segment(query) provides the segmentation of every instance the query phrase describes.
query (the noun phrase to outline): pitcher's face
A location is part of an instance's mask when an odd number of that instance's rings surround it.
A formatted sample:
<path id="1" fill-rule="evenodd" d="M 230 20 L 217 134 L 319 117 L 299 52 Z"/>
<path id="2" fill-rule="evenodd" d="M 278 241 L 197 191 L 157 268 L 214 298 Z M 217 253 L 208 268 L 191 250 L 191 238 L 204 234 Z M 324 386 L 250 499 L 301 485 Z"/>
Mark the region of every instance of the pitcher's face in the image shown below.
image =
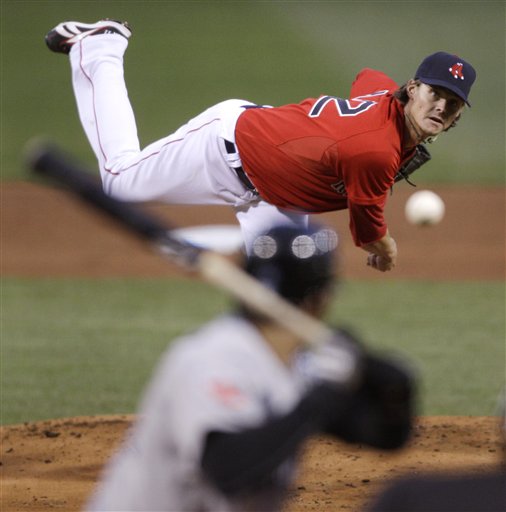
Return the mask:
<path id="1" fill-rule="evenodd" d="M 434 137 L 450 127 L 464 109 L 464 101 L 451 91 L 442 87 L 430 85 L 413 81 L 409 82 L 407 88 L 408 94 L 410 98 L 405 108 L 405 112 L 418 135 L 424 139 L 428 137 Z"/>

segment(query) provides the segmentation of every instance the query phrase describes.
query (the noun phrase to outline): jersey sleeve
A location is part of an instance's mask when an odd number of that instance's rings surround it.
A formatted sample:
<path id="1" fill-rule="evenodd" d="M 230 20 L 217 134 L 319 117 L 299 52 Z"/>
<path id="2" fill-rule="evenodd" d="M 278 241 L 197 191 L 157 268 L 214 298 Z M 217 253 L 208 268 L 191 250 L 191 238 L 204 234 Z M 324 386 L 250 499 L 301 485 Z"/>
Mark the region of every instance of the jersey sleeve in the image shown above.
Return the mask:
<path id="1" fill-rule="evenodd" d="M 355 98 L 359 96 L 363 96 L 378 91 L 385 90 L 391 93 L 396 90 L 398 86 L 395 81 L 382 72 L 368 68 L 365 68 L 359 72 L 351 86 L 350 94 L 350 98 Z"/>
<path id="2" fill-rule="evenodd" d="M 187 361 L 173 386 L 180 386 L 180 392 L 171 394 L 167 410 L 177 411 L 177 413 L 166 417 L 167 426 L 171 433 L 173 441 L 187 458 L 195 460 L 200 459 L 207 434 L 213 431 L 233 432 L 239 429 L 259 423 L 262 419 L 265 413 L 258 401 L 248 388 L 247 382 L 239 368 L 225 367 L 219 368 L 215 365 L 206 365 L 197 359 L 196 361 Z"/>
<path id="3" fill-rule="evenodd" d="M 256 330 L 243 320 L 225 318 L 219 319 L 195 334 L 190 343 L 181 343 L 169 352 L 162 366 L 160 378 L 152 387 L 161 403 L 152 402 L 147 408 L 151 411 L 161 411 L 163 427 L 170 442 L 186 460 L 196 462 L 200 459 L 207 435 L 212 431 L 233 432 L 259 425 L 269 413 L 279 413 L 292 406 L 297 397 L 290 372 L 265 347 Z"/>
<path id="4" fill-rule="evenodd" d="M 397 158 L 390 153 L 378 149 L 364 153 L 352 152 L 355 156 L 345 159 L 346 163 L 342 165 L 342 174 L 347 196 L 350 221 L 350 228 L 355 244 L 359 246 L 377 241 L 387 233 L 387 225 L 384 216 L 384 209 L 389 192 L 393 184 L 397 166 Z M 351 147 L 352 141 L 348 141 L 347 148 Z M 352 142 L 361 144 L 360 139 Z"/>
<path id="5" fill-rule="evenodd" d="M 387 233 L 387 227 L 383 212 L 384 208 L 384 203 L 369 205 L 361 205 L 349 202 L 349 207 L 350 229 L 355 245 L 359 247 L 366 244 L 374 242 L 382 238 Z"/>

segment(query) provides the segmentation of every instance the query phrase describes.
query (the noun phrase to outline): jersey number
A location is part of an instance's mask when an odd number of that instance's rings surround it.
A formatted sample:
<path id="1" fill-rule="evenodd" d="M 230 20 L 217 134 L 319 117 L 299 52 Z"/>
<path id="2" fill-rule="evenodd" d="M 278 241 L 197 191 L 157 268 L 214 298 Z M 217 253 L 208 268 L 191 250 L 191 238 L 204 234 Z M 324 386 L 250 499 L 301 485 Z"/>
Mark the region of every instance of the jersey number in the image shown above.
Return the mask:
<path id="1" fill-rule="evenodd" d="M 332 96 L 323 96 L 316 101 L 309 113 L 309 117 L 319 117 L 320 115 L 327 105 L 334 104 L 337 110 L 339 116 L 344 117 L 356 116 L 370 109 L 374 105 L 378 102 L 368 99 L 363 99 L 385 94 L 388 91 L 384 91 L 380 91 L 364 96 L 358 97 L 351 99 L 345 99 Z"/>

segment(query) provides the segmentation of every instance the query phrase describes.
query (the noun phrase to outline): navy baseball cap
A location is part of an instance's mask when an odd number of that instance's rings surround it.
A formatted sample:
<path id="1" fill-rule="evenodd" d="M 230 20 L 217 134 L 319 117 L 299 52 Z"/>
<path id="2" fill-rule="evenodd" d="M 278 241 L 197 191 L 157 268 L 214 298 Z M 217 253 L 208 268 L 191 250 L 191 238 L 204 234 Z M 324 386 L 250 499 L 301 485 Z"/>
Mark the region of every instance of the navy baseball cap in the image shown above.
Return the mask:
<path id="1" fill-rule="evenodd" d="M 470 90 L 476 78 L 476 73 L 473 67 L 467 62 L 458 56 L 443 52 L 437 52 L 426 57 L 419 66 L 417 70 L 414 78 L 429 85 L 440 86 L 450 90 L 471 106 L 468 100 Z"/>

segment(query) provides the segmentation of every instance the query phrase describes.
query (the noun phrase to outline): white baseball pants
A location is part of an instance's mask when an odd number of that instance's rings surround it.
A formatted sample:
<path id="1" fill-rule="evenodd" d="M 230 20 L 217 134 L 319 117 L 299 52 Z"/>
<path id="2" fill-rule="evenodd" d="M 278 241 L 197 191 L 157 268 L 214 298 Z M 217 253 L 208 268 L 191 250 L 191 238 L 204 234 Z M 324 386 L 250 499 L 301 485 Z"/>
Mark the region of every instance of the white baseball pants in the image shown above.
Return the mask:
<path id="1" fill-rule="evenodd" d="M 98 161 L 104 192 L 118 199 L 128 201 L 159 201 L 171 204 L 231 205 L 234 209 L 248 248 L 255 236 L 275 224 L 286 223 L 306 226 L 307 215 L 280 209 L 264 201 L 243 185 L 232 168 L 241 165 L 239 154 L 227 154 L 223 140 L 235 141 L 235 124 L 245 105 L 252 103 L 237 99 L 222 102 L 208 109 L 188 122 L 172 134 L 140 149 L 135 118 L 124 80 L 123 57 L 129 41 L 115 33 L 87 37 L 73 46 L 70 53 L 73 88 L 82 125 Z"/>

